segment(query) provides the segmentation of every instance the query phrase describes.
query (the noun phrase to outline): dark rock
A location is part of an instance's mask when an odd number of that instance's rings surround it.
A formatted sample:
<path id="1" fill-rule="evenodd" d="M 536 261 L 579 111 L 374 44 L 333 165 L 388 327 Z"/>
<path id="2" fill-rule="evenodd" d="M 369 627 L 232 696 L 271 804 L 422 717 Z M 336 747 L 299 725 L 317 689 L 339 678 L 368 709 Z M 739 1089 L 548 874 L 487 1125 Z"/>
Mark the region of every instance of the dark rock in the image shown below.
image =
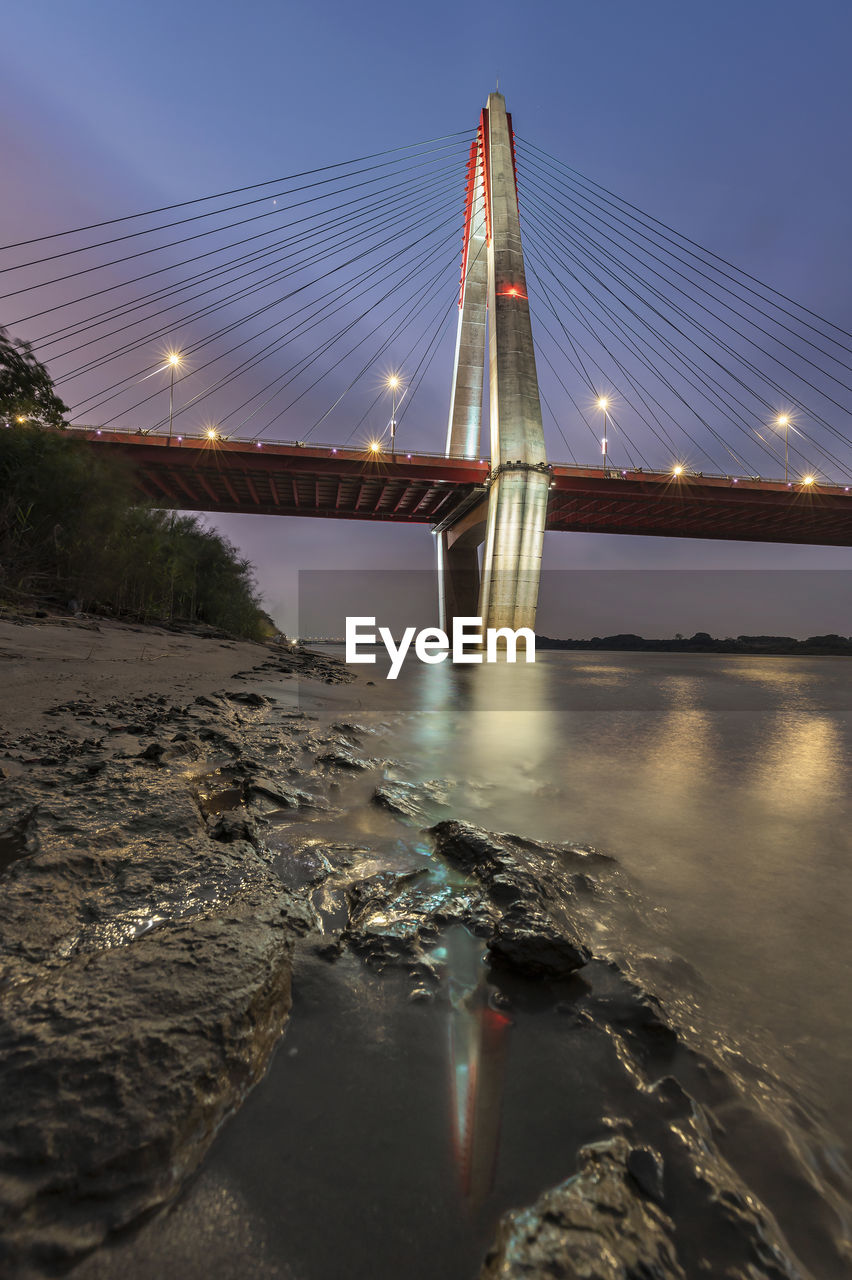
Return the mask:
<path id="1" fill-rule="evenodd" d="M 437 779 L 420 783 L 414 783 L 402 781 L 385 781 L 377 787 L 372 798 L 374 804 L 421 826 L 433 821 L 442 810 L 446 812 L 450 785 Z"/>
<path id="2" fill-rule="evenodd" d="M 664 1198 L 664 1173 L 662 1160 L 658 1153 L 648 1147 L 635 1147 L 630 1150 L 625 1167 L 645 1196 L 661 1204 Z"/>
<path id="3" fill-rule="evenodd" d="M 235 895 L 222 914 L 152 931 L 133 944 L 75 956 L 43 981 L 21 983 L 4 992 L 0 1052 L 0 1090 L 17 1104 L 0 1110 L 0 1219 L 7 1265 L 14 1270 L 36 1262 L 66 1263 L 117 1229 L 172 1197 L 200 1160 L 226 1115 L 265 1069 L 290 1006 L 290 956 L 294 931 L 284 890 L 271 883 Z"/>
<path id="4" fill-rule="evenodd" d="M 329 767 L 340 768 L 355 771 L 362 771 L 373 767 L 374 761 L 355 756 L 350 750 L 342 746 L 329 749 L 316 756 L 316 763 Z"/>
<path id="5" fill-rule="evenodd" d="M 438 823 L 429 830 L 435 840 L 436 852 L 482 882 L 492 903 L 502 911 L 488 946 L 494 964 L 509 967 L 529 977 L 564 979 L 588 962 L 592 953 L 579 937 L 566 861 L 587 856 L 573 847 L 551 845 L 514 836 L 490 833 L 467 823 L 451 820 Z"/>
<path id="6" fill-rule="evenodd" d="M 249 800 L 270 812 L 279 809 L 316 808 L 328 808 L 322 798 L 300 789 L 287 787 L 280 783 L 261 777 L 252 781 L 248 788 Z"/>
<path id="7" fill-rule="evenodd" d="M 253 691 L 239 691 L 237 692 L 229 692 L 226 696 L 230 701 L 253 707 L 261 707 L 266 705 L 271 700 Z"/>
<path id="8" fill-rule="evenodd" d="M 230 843 L 241 840 L 256 846 L 260 844 L 255 822 L 243 812 L 236 810 L 229 810 L 221 813 L 209 831 L 211 838 L 219 842 Z"/>
<path id="9" fill-rule="evenodd" d="M 606 1141 L 585 1146 L 578 1152 L 578 1174 L 543 1194 L 531 1207 L 504 1215 L 499 1224 L 497 1238 L 480 1273 L 480 1280 L 687 1280 L 675 1250 L 673 1221 L 659 1208 L 637 1192 L 627 1167 L 631 1147 L 623 1136 L 616 1136 Z"/>
<path id="10" fill-rule="evenodd" d="M 540 978 L 565 979 L 591 959 L 591 952 L 578 941 L 560 933 L 541 917 L 528 912 L 525 918 L 500 922 L 496 935 L 489 943 L 489 954 L 494 964 L 511 968 L 529 977 Z"/>
<path id="11" fill-rule="evenodd" d="M 35 854 L 39 848 L 36 818 L 39 805 L 33 805 L 0 827 L 0 875 L 12 864 L 19 859 Z"/>

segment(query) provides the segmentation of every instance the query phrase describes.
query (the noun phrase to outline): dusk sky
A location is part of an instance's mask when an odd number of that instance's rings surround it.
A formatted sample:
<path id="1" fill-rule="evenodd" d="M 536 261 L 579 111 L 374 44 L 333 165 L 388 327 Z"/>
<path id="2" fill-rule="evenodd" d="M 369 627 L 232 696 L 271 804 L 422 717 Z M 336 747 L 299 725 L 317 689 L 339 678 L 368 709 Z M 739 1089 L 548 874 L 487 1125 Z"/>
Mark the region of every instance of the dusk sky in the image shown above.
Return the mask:
<path id="1" fill-rule="evenodd" d="M 38 0 L 7 8 L 0 60 L 0 163 L 4 177 L 0 241 L 6 244 L 473 129 L 488 93 L 499 80 L 518 135 L 837 325 L 852 331 L 849 279 L 852 179 L 847 158 L 852 99 L 848 66 L 852 12 L 845 1 L 744 0 L 709 4 L 619 0 L 591 5 L 570 3 L 393 5 L 386 2 L 294 4 L 247 0 L 238 6 L 186 0 L 131 6 L 88 0 Z M 427 528 L 234 515 L 214 521 L 256 565 L 266 603 L 281 625 L 294 631 L 295 578 L 300 568 L 430 568 L 434 549 Z M 550 533 L 545 540 L 545 568 L 852 568 L 852 551 Z M 441 449 L 446 427 L 454 334 L 449 324 L 405 424 L 407 448 Z M 760 630 L 852 631 L 837 614 L 837 593 L 827 584 L 797 628 L 789 626 L 789 603 Z M 706 611 L 690 606 L 695 627 L 724 635 L 747 628 L 709 591 Z M 574 628 L 570 608 L 542 598 L 542 629 L 569 634 L 595 630 L 593 618 Z M 593 461 L 587 438 L 561 399 L 555 407 L 580 461 Z M 0 301 L 0 322 L 34 340 L 45 330 L 11 322 L 28 313 L 17 298 Z M 662 603 L 654 632 L 684 630 L 676 609 Z M 566 448 L 545 421 L 549 458 L 568 462 Z M 459 143 L 458 201 L 461 210 L 465 156 Z M 838 408 L 835 424 L 848 438 L 851 418 Z M 836 446 L 850 478 L 852 455 Z M 618 630 L 643 629 L 625 615 Z M 297 422 L 280 438 L 297 438 Z"/>

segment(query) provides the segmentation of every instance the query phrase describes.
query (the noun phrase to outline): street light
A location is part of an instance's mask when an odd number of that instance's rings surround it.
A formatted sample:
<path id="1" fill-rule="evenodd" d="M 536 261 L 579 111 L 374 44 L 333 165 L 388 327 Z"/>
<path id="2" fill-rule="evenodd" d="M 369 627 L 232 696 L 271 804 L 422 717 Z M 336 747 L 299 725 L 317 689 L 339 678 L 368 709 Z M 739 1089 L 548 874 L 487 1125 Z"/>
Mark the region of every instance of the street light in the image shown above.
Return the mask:
<path id="1" fill-rule="evenodd" d="M 168 354 L 167 361 L 170 368 L 170 387 L 169 410 L 169 424 L 168 445 L 170 446 L 172 440 L 173 422 L 173 395 L 175 371 L 182 363 L 182 357 L 179 352 L 173 351 Z"/>
<path id="2" fill-rule="evenodd" d="M 604 416 L 604 434 L 602 438 L 602 456 L 603 454 L 602 466 L 604 473 L 606 472 L 608 443 L 607 434 L 607 419 L 608 401 L 606 397 L 600 396 L 597 402 L 597 407 L 603 410 Z"/>
<path id="3" fill-rule="evenodd" d="M 396 406 L 397 408 L 397 392 L 400 385 L 400 377 L 396 374 L 391 374 L 387 380 L 387 386 L 392 393 L 391 442 L 391 451 L 392 459 L 395 458 Z"/>
<path id="4" fill-rule="evenodd" d="M 789 420 L 788 415 L 783 414 L 778 416 L 776 421 L 778 426 L 783 427 L 785 432 L 785 482 L 788 482 L 788 442 Z"/>

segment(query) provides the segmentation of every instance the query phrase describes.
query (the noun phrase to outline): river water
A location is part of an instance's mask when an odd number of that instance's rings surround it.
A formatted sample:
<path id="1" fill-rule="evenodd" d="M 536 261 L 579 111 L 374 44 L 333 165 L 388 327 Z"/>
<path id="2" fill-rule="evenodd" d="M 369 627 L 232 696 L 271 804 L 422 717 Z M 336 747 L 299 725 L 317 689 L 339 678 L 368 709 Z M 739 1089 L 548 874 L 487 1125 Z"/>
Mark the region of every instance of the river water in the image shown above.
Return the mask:
<path id="1" fill-rule="evenodd" d="M 794 1076 L 805 1093 L 826 1109 L 843 1141 L 852 1148 L 852 1017 L 852 669 L 848 659 L 544 651 L 533 665 L 468 668 L 407 664 L 398 682 L 385 681 L 379 665 L 373 687 L 355 698 L 363 708 L 379 705 L 386 710 L 383 748 L 405 761 L 406 777 L 454 779 L 453 814 L 491 828 L 549 840 L 588 843 L 615 858 L 642 890 L 661 945 L 685 959 L 701 975 L 700 1006 L 710 1025 L 748 1045 L 759 1058 Z"/>
<path id="2" fill-rule="evenodd" d="M 353 685 L 271 682 L 263 691 L 317 718 L 317 731 L 336 720 L 364 726 L 358 746 L 375 764 L 334 781 L 334 812 L 284 814 L 270 837 L 285 882 L 295 887 L 318 851 L 345 846 L 363 851 L 365 874 L 421 868 L 431 860 L 429 840 L 371 801 L 380 782 L 434 783 L 442 815 L 540 841 L 577 843 L 611 857 L 629 891 L 604 903 L 592 950 L 619 967 L 582 970 L 606 1004 L 624 972 L 652 993 L 691 1045 L 745 1081 L 758 1112 L 765 1101 L 777 1127 L 751 1120 L 713 1074 L 682 1055 L 663 1067 L 699 1093 L 712 1080 L 730 1121 L 713 1132 L 742 1178 L 768 1206 L 810 1278 L 837 1280 L 852 1273 L 841 1243 L 852 1202 L 844 1161 L 852 1145 L 850 993 L 852 989 L 852 692 L 847 659 L 542 652 L 534 665 L 465 668 L 408 663 L 398 682 L 385 681 L 383 664 L 357 668 Z M 251 1275 L 272 1280 L 474 1279 L 504 1211 L 523 1206 L 573 1173 L 577 1150 L 626 1115 L 653 1145 L 670 1143 L 644 1085 L 628 1087 L 608 1037 L 574 1018 L 576 992 L 560 996 L 530 983 L 503 983 L 509 1013 L 487 1003 L 482 944 L 458 931 L 443 941 L 449 979 L 439 1000 L 414 1002 L 405 970 L 374 973 L 347 949 L 331 964 L 308 939 L 294 971 L 292 1015 L 266 1078 L 220 1134 L 196 1178 L 174 1208 L 115 1251 L 97 1254 L 80 1269 L 81 1280 L 152 1280 L 163 1273 L 217 1280 Z M 708 1204 L 680 1196 L 676 1172 L 671 1186 L 686 1275 L 734 1275 L 715 1246 Z M 330 935 L 346 924 L 345 902 L 317 896 Z"/>

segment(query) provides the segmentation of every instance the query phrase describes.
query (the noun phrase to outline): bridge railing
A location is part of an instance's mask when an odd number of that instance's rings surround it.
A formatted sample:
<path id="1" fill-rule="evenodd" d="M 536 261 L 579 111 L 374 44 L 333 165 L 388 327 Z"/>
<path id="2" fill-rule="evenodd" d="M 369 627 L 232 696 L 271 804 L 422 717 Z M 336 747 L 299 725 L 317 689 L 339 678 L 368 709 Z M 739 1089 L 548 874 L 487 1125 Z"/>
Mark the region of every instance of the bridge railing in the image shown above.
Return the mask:
<path id="1" fill-rule="evenodd" d="M 625 479 L 677 480 L 704 479 L 727 482 L 731 484 L 769 484 L 791 489 L 816 489 L 823 492 L 852 494 L 852 482 L 831 482 L 814 477 L 790 480 L 756 475 L 697 471 L 680 464 L 667 470 L 648 468 L 604 468 L 598 463 L 552 463 L 551 468 L 555 475 L 600 476 L 615 483 Z M 254 437 L 230 437 L 205 431 L 199 432 L 183 432 L 173 435 L 172 442 L 178 446 L 186 442 L 214 445 L 247 446 L 259 449 L 306 449 L 313 453 L 345 458 L 373 456 L 387 462 L 391 451 L 384 445 L 377 449 L 366 446 L 351 447 L 310 441 L 261 439 Z M 67 429 L 91 439 L 108 438 L 123 435 L 134 438 L 143 437 L 159 443 L 167 439 L 165 435 L 133 428 L 72 425 Z M 396 460 L 427 460 L 454 461 L 442 453 L 419 450 L 395 450 Z M 491 460 L 484 457 L 476 459 L 454 459 L 462 464 L 481 466 L 483 482 L 491 476 Z"/>

